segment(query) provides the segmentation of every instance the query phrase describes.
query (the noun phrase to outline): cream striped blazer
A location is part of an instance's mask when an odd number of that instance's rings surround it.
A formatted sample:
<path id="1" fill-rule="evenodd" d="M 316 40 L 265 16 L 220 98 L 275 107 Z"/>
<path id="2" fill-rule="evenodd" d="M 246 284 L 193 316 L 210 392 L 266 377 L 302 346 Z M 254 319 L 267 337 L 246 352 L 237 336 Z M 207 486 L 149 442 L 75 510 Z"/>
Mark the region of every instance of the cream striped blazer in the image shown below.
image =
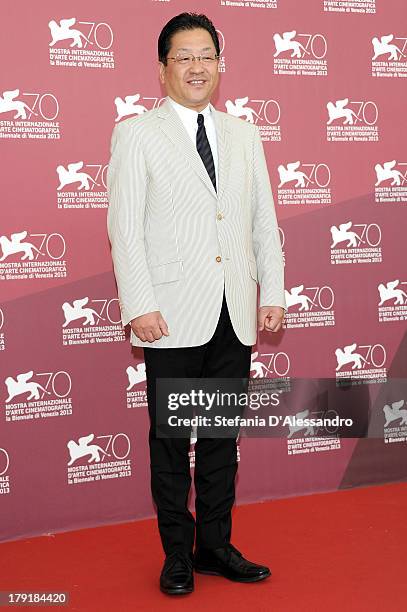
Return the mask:
<path id="1" fill-rule="evenodd" d="M 167 323 L 170 335 L 153 342 L 142 342 L 131 332 L 131 344 L 159 348 L 199 346 L 209 341 L 215 330 L 221 309 L 224 287 L 231 321 L 236 334 L 244 345 L 254 345 L 257 338 L 257 288 L 259 283 L 259 306 L 270 305 L 285 307 L 282 253 L 271 187 L 263 148 L 258 127 L 211 107 L 216 128 L 219 166 L 218 192 L 216 192 L 203 163 L 176 111 L 167 99 L 161 106 L 142 115 L 124 120 L 114 128 L 111 145 L 111 156 L 107 176 L 109 203 L 107 223 L 123 326 L 142 314 L 159 310 Z"/>

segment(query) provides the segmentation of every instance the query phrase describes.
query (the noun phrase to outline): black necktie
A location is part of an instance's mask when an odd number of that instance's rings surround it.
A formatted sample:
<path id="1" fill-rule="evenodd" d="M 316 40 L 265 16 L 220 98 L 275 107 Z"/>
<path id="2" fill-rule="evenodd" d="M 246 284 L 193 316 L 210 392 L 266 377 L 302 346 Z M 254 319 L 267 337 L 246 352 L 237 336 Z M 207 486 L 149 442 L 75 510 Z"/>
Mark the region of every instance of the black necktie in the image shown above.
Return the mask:
<path id="1" fill-rule="evenodd" d="M 196 144 L 198 152 L 203 162 L 216 191 L 216 181 L 215 168 L 212 154 L 209 142 L 207 136 L 204 124 L 204 117 L 202 114 L 198 114 L 197 120 L 198 124 L 198 128 L 196 138 Z"/>

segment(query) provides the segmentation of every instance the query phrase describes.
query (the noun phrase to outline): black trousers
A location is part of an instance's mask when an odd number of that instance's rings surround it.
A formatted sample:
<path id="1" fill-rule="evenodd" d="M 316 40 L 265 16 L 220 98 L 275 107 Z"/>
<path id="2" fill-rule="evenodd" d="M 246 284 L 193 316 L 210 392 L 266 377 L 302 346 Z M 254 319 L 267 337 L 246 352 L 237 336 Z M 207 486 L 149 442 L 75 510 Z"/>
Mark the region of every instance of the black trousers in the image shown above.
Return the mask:
<path id="1" fill-rule="evenodd" d="M 195 444 L 195 467 L 194 471 L 196 522 L 187 507 L 190 488 L 192 482 L 189 463 L 190 438 L 169 438 L 157 437 L 155 429 L 156 379 L 161 377 L 170 378 L 249 378 L 252 346 L 243 345 L 237 337 L 231 323 L 224 293 L 221 311 L 216 329 L 211 339 L 201 346 L 174 348 L 158 348 L 144 347 L 147 383 L 147 396 L 150 419 L 149 441 L 151 474 L 151 492 L 157 508 L 158 526 L 163 547 L 166 554 L 179 550 L 192 553 L 196 529 L 196 547 L 218 548 L 231 540 L 231 512 L 235 499 L 235 478 L 237 470 L 237 450 L 235 438 L 198 438 Z"/>

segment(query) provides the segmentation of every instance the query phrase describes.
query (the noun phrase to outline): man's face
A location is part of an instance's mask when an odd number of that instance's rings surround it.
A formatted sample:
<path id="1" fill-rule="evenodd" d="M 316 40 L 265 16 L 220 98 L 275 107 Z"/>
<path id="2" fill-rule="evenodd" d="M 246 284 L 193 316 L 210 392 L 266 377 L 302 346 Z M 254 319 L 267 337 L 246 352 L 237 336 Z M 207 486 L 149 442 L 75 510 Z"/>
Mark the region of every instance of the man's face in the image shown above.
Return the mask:
<path id="1" fill-rule="evenodd" d="M 219 77 L 218 66 L 218 59 L 209 65 L 197 60 L 183 67 L 175 61 L 169 59 L 166 66 L 160 62 L 160 80 L 163 84 L 168 95 L 177 102 L 198 112 L 207 106 L 211 96 L 217 85 Z M 181 31 L 173 35 L 171 41 L 171 47 L 167 57 L 174 57 L 178 54 L 209 55 L 216 54 L 216 50 L 209 32 L 201 28 Z M 191 81 L 201 81 L 196 84 Z"/>

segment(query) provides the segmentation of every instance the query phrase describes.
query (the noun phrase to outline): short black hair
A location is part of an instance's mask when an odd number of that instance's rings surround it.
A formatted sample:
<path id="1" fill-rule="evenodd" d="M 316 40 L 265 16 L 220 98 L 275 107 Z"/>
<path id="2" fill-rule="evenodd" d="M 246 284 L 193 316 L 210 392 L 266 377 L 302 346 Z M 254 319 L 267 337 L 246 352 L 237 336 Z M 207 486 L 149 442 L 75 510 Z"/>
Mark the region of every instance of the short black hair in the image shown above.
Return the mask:
<path id="1" fill-rule="evenodd" d="M 184 12 L 174 17 L 166 23 L 161 32 L 158 39 L 158 60 L 167 66 L 167 56 L 171 47 L 171 39 L 173 35 L 179 31 L 186 30 L 190 30 L 200 28 L 207 30 L 211 36 L 216 50 L 216 54 L 220 55 L 220 48 L 219 39 L 215 28 L 211 20 L 206 15 L 202 14 Z"/>

